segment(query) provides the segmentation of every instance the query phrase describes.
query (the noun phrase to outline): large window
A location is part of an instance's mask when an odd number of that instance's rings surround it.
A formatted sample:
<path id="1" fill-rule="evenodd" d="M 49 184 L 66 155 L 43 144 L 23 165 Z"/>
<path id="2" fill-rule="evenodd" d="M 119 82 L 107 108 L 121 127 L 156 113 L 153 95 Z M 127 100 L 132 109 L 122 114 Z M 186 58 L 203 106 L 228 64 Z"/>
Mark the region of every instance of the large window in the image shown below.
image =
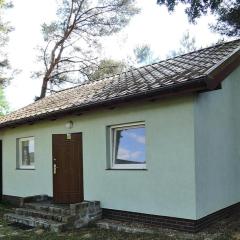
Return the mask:
<path id="1" fill-rule="evenodd" d="M 111 127 L 111 168 L 118 169 L 145 169 L 146 167 L 145 139 L 145 127 L 144 123 L 139 123 L 137 124 L 132 124 L 122 125 Z"/>
<path id="2" fill-rule="evenodd" d="M 35 164 L 34 157 L 34 137 L 29 137 L 27 138 L 22 138 L 18 139 L 18 168 L 23 169 L 34 169 L 35 167 L 34 162 Z"/>

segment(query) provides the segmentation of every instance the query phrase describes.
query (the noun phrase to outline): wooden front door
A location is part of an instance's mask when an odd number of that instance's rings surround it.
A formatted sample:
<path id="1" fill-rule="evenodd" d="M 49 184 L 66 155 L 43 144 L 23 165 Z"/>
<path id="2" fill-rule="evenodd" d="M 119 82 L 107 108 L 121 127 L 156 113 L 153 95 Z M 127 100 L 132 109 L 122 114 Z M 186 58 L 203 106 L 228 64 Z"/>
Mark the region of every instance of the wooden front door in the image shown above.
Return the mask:
<path id="1" fill-rule="evenodd" d="M 53 199 L 55 203 L 75 203 L 83 201 L 83 170 L 82 147 L 82 133 L 74 133 L 72 134 L 59 134 L 53 135 L 53 171 Z"/>

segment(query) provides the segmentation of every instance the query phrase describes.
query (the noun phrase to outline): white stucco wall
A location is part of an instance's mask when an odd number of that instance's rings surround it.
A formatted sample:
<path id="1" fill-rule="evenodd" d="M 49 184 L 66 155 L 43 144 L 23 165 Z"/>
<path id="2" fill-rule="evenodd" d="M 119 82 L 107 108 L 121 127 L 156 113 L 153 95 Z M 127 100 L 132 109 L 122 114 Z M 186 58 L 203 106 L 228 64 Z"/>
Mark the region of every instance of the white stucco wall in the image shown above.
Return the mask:
<path id="1" fill-rule="evenodd" d="M 67 133 L 65 126 L 66 121 L 71 120 L 75 123 L 71 132 L 83 132 L 83 155 L 84 177 L 84 196 L 86 200 L 100 200 L 103 208 L 107 208 L 153 214 L 192 219 L 196 219 L 196 204 L 194 148 L 194 131 L 193 96 L 187 96 L 158 101 L 153 103 L 140 103 L 110 110 L 105 110 L 90 112 L 78 117 L 67 117 L 61 120 L 53 121 L 45 121 L 32 125 L 20 126 L 14 129 L 9 129 L 1 133 L 3 140 L 3 191 L 4 195 L 25 196 L 40 194 L 52 195 L 52 134 Z M 146 171 L 137 170 L 133 171 L 127 170 L 106 170 L 106 157 L 107 153 L 106 134 L 106 129 L 109 125 L 126 123 L 145 120 L 146 128 L 146 141 L 147 167 Z M 35 136 L 35 154 L 36 170 L 16 170 L 16 138 Z"/>
<path id="2" fill-rule="evenodd" d="M 222 89 L 220 90 L 199 94 L 195 103 L 195 136 L 196 158 L 196 173 L 197 211 L 197 218 L 203 217 L 216 211 L 236 203 L 240 201 L 240 68 L 237 68 L 222 84 Z"/>

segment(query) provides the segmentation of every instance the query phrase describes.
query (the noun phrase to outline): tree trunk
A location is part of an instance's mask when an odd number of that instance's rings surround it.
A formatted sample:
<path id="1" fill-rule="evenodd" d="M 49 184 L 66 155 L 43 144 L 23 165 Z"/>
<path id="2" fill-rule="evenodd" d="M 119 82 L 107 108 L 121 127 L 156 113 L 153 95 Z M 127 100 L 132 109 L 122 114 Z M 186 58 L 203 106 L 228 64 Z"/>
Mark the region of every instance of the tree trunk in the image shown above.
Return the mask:
<path id="1" fill-rule="evenodd" d="M 41 99 L 45 97 L 46 95 L 47 88 L 48 80 L 47 78 L 44 78 L 42 84 L 41 93 L 39 98 L 37 99 Z"/>

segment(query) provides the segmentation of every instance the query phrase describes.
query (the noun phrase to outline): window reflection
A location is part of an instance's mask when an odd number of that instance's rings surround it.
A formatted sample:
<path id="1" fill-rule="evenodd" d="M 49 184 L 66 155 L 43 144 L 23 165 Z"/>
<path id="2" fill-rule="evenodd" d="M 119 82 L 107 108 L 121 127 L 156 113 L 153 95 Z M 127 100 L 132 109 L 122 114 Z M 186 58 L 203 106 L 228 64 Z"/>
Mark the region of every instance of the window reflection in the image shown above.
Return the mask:
<path id="1" fill-rule="evenodd" d="M 132 127 L 120 129 L 116 129 L 115 132 L 115 164 L 144 164 L 146 160 L 145 159 L 145 127 L 143 126 L 139 126 L 137 127 Z"/>

